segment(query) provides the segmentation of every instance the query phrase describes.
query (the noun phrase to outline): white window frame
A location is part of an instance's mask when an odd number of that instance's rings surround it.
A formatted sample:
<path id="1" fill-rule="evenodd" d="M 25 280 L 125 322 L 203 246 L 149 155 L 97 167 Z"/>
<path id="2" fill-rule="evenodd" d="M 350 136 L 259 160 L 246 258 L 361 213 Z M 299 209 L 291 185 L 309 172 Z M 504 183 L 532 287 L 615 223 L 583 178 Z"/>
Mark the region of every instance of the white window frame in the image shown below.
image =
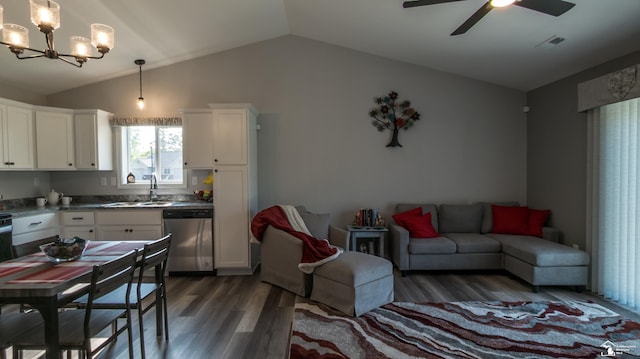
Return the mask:
<path id="1" fill-rule="evenodd" d="M 114 127 L 114 136 L 116 145 L 115 148 L 117 165 L 116 172 L 116 189 L 144 189 L 148 190 L 150 187 L 150 181 L 136 179 L 136 183 L 126 183 L 126 177 L 129 173 L 123 173 L 123 154 L 124 156 L 123 146 L 127 145 L 124 141 L 123 131 L 124 127 Z M 188 187 L 187 180 L 187 170 L 183 167 L 182 183 L 162 183 L 158 182 L 158 186 L 160 190 L 169 188 L 170 189 L 185 189 Z"/>

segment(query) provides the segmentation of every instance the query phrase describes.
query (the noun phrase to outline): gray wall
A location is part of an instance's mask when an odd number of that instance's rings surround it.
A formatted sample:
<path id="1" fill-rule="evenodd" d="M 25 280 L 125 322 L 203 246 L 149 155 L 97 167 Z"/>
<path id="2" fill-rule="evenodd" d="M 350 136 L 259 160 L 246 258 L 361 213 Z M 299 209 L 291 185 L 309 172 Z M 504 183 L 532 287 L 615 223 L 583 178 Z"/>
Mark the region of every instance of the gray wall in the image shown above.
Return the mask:
<path id="1" fill-rule="evenodd" d="M 484 200 L 515 200 L 526 203 L 526 118 L 522 110 L 527 96 L 523 92 L 375 56 L 294 36 L 287 36 L 169 66 L 143 71 L 144 95 L 148 108 L 141 114 L 134 108 L 138 90 L 138 73 L 49 96 L 48 105 L 72 108 L 100 108 L 120 115 L 175 115 L 180 107 L 204 107 L 213 102 L 251 102 L 259 111 L 259 204 L 261 208 L 275 204 L 302 204 L 317 212 L 330 212 L 334 223 L 344 225 L 351 221 L 356 210 L 361 207 L 379 207 L 388 215 L 396 202 L 466 203 Z M 398 91 L 401 99 L 408 99 L 423 116 L 410 131 L 400 133 L 401 148 L 386 148 L 390 132 L 378 133 L 370 123 L 367 112 L 374 107 L 373 97 L 387 94 L 391 90 Z M 63 187 L 72 184 L 72 189 L 90 192 L 102 174 L 56 173 L 51 180 L 57 190 L 70 192 Z"/>
<path id="2" fill-rule="evenodd" d="M 635 64 L 640 63 L 640 52 L 636 52 L 529 92 L 526 97 L 531 110 L 528 114 L 527 125 L 528 149 L 527 162 L 528 166 L 527 195 L 529 205 L 535 208 L 546 208 L 552 210 L 552 225 L 562 229 L 564 236 L 563 241 L 568 244 L 578 244 L 582 249 L 586 249 L 586 176 L 587 132 L 586 113 L 577 112 L 577 84 Z"/>
<path id="3" fill-rule="evenodd" d="M 25 89 L 19 88 L 5 84 L 0 83 L 0 98 L 5 98 L 35 105 L 46 105 L 47 99 L 45 95 L 41 95 L 34 91 Z"/>

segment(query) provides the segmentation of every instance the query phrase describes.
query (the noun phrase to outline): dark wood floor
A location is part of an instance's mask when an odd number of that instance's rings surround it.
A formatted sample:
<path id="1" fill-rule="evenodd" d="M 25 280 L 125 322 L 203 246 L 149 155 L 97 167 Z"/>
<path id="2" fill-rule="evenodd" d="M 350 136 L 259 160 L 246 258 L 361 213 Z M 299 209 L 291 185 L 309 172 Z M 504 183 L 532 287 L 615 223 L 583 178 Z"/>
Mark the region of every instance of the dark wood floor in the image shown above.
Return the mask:
<path id="1" fill-rule="evenodd" d="M 145 317 L 145 338 L 147 358 L 186 358 L 190 359 L 233 358 L 287 358 L 294 302 L 307 300 L 259 280 L 259 273 L 252 276 L 208 277 L 168 277 L 168 288 L 170 331 L 170 340 L 158 339 L 155 335 L 154 312 L 149 312 Z M 558 287 L 541 287 L 540 293 L 532 293 L 529 285 L 502 272 L 462 273 L 446 273 L 418 272 L 402 277 L 395 273 L 395 301 L 452 301 L 485 300 L 515 301 L 524 300 L 534 301 L 555 300 L 592 300 L 636 320 L 640 320 L 640 316 L 636 315 L 588 293 L 577 293 L 570 288 Z M 124 336 L 116 345 L 107 349 L 101 357 L 122 359 L 128 358 Z M 139 358 L 139 345 L 137 331 L 137 322 L 134 321 L 135 357 Z"/>

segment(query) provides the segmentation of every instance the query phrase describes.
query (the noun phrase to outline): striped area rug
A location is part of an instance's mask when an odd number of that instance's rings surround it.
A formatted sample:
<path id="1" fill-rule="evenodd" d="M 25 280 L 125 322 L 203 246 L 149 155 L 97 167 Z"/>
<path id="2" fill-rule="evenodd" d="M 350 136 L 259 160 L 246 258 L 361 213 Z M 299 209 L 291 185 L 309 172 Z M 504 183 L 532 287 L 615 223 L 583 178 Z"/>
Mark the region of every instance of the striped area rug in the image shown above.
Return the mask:
<path id="1" fill-rule="evenodd" d="M 612 311 L 592 302 L 468 302 L 424 303 L 394 302 L 356 318 L 349 317 L 324 305 L 313 303 L 296 303 L 292 331 L 290 353 L 290 359 L 306 358 L 394 358 L 475 358 L 479 359 L 520 358 L 598 358 L 610 356 L 629 358 L 640 357 L 640 323 L 629 320 Z"/>

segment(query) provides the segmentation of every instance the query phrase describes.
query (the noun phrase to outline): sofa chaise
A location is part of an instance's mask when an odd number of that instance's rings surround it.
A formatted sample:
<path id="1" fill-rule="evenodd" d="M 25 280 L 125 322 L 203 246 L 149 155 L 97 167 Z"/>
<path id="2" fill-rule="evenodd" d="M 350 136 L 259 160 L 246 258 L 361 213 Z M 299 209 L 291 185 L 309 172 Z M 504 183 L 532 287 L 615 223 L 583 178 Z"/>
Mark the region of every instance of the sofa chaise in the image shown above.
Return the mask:
<path id="1" fill-rule="evenodd" d="M 465 205 L 441 204 L 397 204 L 395 214 L 405 213 L 420 206 L 422 214 L 430 216 L 432 229 L 436 230 L 431 238 L 412 238 L 409 230 L 395 222 L 389 225 L 391 260 L 404 276 L 410 270 L 484 270 L 503 269 L 531 284 L 534 292 L 539 291 L 539 286 L 556 285 L 575 286 L 578 291 L 584 290 L 587 280 L 589 257 L 586 252 L 559 243 L 561 233 L 556 229 L 542 226 L 536 236 L 531 234 L 493 233 L 506 231 L 494 231 L 493 211 L 511 206 L 515 212 L 527 207 L 519 207 L 517 201 L 496 204 L 480 203 Z"/>

